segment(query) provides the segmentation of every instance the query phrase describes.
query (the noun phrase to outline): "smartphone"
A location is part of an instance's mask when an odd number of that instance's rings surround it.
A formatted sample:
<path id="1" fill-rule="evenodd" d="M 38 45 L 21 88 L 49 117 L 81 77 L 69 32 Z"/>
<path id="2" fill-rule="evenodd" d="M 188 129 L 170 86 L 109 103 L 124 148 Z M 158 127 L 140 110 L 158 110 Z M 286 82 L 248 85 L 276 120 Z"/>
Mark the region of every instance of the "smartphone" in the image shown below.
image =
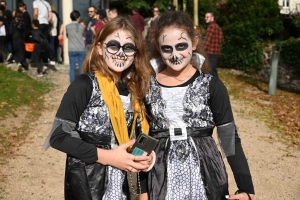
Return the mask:
<path id="1" fill-rule="evenodd" d="M 131 154 L 138 156 L 145 155 L 150 155 L 152 151 L 153 151 L 156 146 L 158 142 L 158 140 L 148 135 L 141 133 L 136 140 L 136 141 L 132 147 L 131 150 Z"/>

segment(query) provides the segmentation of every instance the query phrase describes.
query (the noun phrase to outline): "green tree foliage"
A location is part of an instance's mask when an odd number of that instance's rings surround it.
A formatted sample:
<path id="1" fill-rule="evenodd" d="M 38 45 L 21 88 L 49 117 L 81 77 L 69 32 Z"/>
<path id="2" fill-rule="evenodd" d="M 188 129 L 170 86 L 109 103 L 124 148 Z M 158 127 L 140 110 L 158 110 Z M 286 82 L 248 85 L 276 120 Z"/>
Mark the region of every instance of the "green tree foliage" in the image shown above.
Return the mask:
<path id="1" fill-rule="evenodd" d="M 261 69 L 263 65 L 262 56 L 263 46 L 261 45 L 263 41 L 267 41 L 275 38 L 283 32 L 283 27 L 282 22 L 279 18 L 280 10 L 278 3 L 278 0 L 228 0 L 226 4 L 220 9 L 221 16 L 223 13 L 224 21 L 223 29 L 225 40 L 221 50 L 222 54 L 221 65 L 225 67 L 240 69 L 246 72 L 254 72 Z"/>
<path id="2" fill-rule="evenodd" d="M 124 6 L 125 8 L 129 10 L 133 7 L 137 7 L 139 10 L 141 15 L 142 15 L 145 17 L 150 17 L 153 15 L 152 10 L 153 5 L 156 4 L 159 8 L 161 13 L 167 10 L 167 6 L 170 5 L 172 5 L 173 1 L 171 0 L 123 0 Z"/>
<path id="3" fill-rule="evenodd" d="M 294 70 L 293 72 L 295 76 L 296 75 L 300 76 L 300 61 L 299 57 L 300 53 L 300 40 L 294 39 L 295 38 L 290 38 L 290 39 L 280 43 L 279 45 L 281 46 L 280 57 L 281 61 L 285 64 L 290 68 Z"/>

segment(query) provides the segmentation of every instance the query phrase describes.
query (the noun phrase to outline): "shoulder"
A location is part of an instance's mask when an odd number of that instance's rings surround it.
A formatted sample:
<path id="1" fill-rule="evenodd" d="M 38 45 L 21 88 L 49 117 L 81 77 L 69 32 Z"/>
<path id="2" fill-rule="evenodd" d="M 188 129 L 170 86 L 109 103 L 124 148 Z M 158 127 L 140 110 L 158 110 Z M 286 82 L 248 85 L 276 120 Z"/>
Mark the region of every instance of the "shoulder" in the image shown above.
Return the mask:
<path id="1" fill-rule="evenodd" d="M 12 11 L 8 9 L 6 11 L 5 9 L 5 14 L 8 15 L 12 15 Z"/>
<path id="2" fill-rule="evenodd" d="M 93 86 L 92 79 L 95 77 L 91 74 L 81 74 L 71 83 L 68 90 L 74 91 L 75 93 L 79 91 L 87 91 L 92 90 Z"/>
<path id="3" fill-rule="evenodd" d="M 33 3 L 33 8 L 38 8 L 38 4 L 40 3 L 36 0 L 34 0 Z"/>
<path id="4" fill-rule="evenodd" d="M 220 27 L 215 21 L 213 24 L 212 22 L 212 27 L 215 28 L 219 29 Z"/>
<path id="5" fill-rule="evenodd" d="M 28 11 L 25 11 L 23 14 L 23 16 L 27 16 L 25 17 L 29 16 L 30 18 L 30 13 L 29 15 Z"/>
<path id="6" fill-rule="evenodd" d="M 57 14 L 55 12 L 51 11 L 52 13 L 52 19 L 57 19 Z"/>
<path id="7" fill-rule="evenodd" d="M 51 7 L 49 3 L 48 2 L 44 0 L 43 4 L 44 2 L 47 7 L 48 7 L 49 11 L 51 11 Z M 50 9 L 49 10 L 49 8 L 50 8 Z"/>
<path id="8" fill-rule="evenodd" d="M 66 25 L 65 28 L 68 29 L 74 25 L 73 23 L 70 23 Z"/>
<path id="9" fill-rule="evenodd" d="M 226 86 L 224 84 L 219 78 L 215 77 L 214 77 L 211 79 L 210 88 L 211 93 L 215 93 L 226 94 L 228 93 L 227 90 Z"/>

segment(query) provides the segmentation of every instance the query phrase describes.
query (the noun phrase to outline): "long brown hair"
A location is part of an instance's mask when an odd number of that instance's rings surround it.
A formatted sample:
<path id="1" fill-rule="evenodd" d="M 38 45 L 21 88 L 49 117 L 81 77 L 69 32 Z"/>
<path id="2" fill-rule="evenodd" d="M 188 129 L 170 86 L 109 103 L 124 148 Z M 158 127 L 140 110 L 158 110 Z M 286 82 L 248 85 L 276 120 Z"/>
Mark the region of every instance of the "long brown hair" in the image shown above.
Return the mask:
<path id="1" fill-rule="evenodd" d="M 181 29 L 187 33 L 192 42 L 196 35 L 197 36 L 194 28 L 193 21 L 189 15 L 185 13 L 178 11 L 169 11 L 162 15 L 159 20 L 156 27 L 155 32 L 155 36 L 154 36 L 156 44 L 151 53 L 150 58 L 152 58 L 156 57 L 160 55 L 159 51 L 157 48 L 159 45 L 158 40 L 161 35 L 166 28 L 173 27 Z M 204 49 L 204 43 L 203 41 L 200 37 L 199 40 L 198 44 L 196 48 L 193 52 L 197 52 L 205 57 L 205 63 L 204 61 L 202 68 L 201 66 L 201 71 L 205 73 L 209 73 L 210 69 L 207 54 Z M 198 65 L 193 67 L 198 68 Z"/>
<path id="2" fill-rule="evenodd" d="M 126 82 L 129 92 L 134 96 L 133 103 L 138 102 L 143 110 L 145 110 L 145 107 L 143 103 L 143 99 L 148 91 L 150 83 L 150 78 L 152 71 L 148 60 L 147 59 L 146 48 L 141 34 L 134 27 L 131 23 L 128 18 L 122 16 L 118 16 L 105 24 L 101 30 L 97 35 L 93 43 L 90 48 L 89 52 L 84 61 L 83 66 L 83 73 L 89 72 L 100 71 L 103 75 L 108 77 L 116 83 L 118 80 L 118 76 L 109 68 L 104 59 L 103 56 L 98 54 L 97 48 L 98 42 L 102 43 L 108 36 L 112 34 L 116 31 L 121 29 L 130 33 L 132 37 L 137 48 L 137 52 L 135 55 L 134 60 L 131 66 L 122 72 L 121 79 Z"/>

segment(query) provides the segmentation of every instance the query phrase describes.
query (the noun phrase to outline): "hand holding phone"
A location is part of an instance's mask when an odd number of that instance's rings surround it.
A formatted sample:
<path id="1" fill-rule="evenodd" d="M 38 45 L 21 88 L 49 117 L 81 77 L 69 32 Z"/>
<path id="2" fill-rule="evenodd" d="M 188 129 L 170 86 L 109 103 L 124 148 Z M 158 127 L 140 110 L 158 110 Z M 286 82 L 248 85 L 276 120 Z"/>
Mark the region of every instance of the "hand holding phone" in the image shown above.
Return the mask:
<path id="1" fill-rule="evenodd" d="M 156 146 L 158 142 L 158 140 L 148 135 L 141 133 L 136 140 L 136 141 L 132 147 L 130 153 L 137 156 L 146 155 L 150 155 L 152 151 L 153 151 Z"/>

